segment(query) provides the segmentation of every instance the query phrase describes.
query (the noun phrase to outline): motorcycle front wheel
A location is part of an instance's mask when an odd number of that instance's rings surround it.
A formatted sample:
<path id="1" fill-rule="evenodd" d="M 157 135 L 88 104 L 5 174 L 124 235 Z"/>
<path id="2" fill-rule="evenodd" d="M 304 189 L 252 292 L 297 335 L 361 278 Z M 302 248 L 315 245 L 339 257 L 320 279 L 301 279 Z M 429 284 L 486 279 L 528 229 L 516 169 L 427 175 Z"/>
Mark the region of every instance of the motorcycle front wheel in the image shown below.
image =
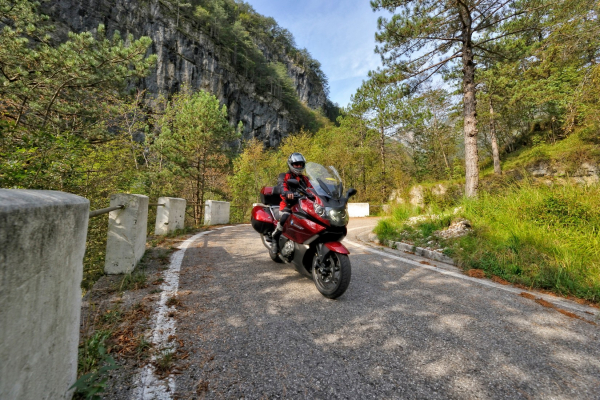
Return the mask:
<path id="1" fill-rule="evenodd" d="M 348 255 L 330 252 L 325 258 L 322 264 L 318 266 L 318 255 L 314 255 L 312 266 L 312 276 L 315 284 L 320 293 L 324 296 L 331 299 L 335 299 L 339 297 L 345 292 L 349 285 L 351 278 L 351 265 Z"/>

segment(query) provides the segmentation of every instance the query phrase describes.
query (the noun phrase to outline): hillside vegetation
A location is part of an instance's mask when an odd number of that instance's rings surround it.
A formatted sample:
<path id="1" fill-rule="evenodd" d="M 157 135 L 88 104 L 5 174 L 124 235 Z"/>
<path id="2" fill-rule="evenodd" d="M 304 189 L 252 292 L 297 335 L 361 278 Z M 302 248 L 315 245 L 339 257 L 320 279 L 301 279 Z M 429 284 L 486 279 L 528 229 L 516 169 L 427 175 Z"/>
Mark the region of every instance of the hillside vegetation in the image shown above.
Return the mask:
<path id="1" fill-rule="evenodd" d="M 529 287 L 549 290 L 560 294 L 574 296 L 594 302 L 600 302 L 600 185 L 536 185 L 528 180 L 511 184 L 492 194 L 484 192 L 476 199 L 459 199 L 449 207 L 437 207 L 433 202 L 427 210 L 405 205 L 396 206 L 392 211 L 392 216 L 381 220 L 375 230 L 381 240 L 404 241 L 418 246 L 442 249 L 445 254 L 454 258 L 464 270 L 482 269 L 489 278 L 498 277 L 504 280 Z M 438 233 L 460 219 L 467 219 L 472 229 L 466 236 L 445 239 Z M 412 222 L 410 217 L 421 216 L 418 222 Z"/>

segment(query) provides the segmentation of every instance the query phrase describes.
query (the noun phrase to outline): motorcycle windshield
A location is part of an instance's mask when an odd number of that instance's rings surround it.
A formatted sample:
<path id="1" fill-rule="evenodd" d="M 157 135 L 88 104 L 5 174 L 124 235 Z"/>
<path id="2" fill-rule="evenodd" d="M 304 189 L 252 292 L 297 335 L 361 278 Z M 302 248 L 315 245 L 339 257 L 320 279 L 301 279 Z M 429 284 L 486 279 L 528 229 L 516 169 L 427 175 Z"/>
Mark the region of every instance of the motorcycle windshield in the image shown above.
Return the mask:
<path id="1" fill-rule="evenodd" d="M 332 166 L 327 167 L 313 162 L 308 162 L 305 167 L 306 169 L 306 173 L 316 191 L 319 196 L 326 196 L 333 199 L 342 199 L 343 187 L 342 181 L 336 169 Z"/>

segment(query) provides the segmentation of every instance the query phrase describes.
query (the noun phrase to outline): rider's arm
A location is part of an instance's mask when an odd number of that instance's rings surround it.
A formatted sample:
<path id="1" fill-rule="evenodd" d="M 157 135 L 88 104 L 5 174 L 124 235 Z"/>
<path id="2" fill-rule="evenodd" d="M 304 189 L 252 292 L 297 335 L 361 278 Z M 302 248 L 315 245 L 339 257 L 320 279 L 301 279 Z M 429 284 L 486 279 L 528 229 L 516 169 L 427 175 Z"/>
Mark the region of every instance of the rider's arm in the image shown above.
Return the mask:
<path id="1" fill-rule="evenodd" d="M 290 180 L 291 175 L 288 173 L 286 173 L 285 178 L 284 176 L 282 187 L 283 185 L 283 193 L 281 196 L 283 200 L 288 199 L 293 199 L 293 192 L 289 190 L 289 188 L 287 182 L 289 178 Z"/>

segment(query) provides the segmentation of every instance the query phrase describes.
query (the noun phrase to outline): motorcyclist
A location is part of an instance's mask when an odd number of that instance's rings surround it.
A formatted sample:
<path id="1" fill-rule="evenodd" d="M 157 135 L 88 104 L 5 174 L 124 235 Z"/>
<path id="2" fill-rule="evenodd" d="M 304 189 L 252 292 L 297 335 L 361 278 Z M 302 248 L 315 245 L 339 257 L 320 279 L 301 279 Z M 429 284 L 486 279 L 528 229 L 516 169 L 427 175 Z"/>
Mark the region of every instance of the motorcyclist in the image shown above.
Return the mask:
<path id="1" fill-rule="evenodd" d="M 300 187 L 304 189 L 312 188 L 313 187 L 307 177 L 303 175 L 305 168 L 306 161 L 302 154 L 296 152 L 291 154 L 287 161 L 289 170 L 285 175 L 282 183 L 283 189 L 283 193 L 281 194 L 280 211 L 281 216 L 275 230 L 272 235 L 272 250 L 275 254 L 279 252 L 279 239 L 285 224 L 291 213 L 291 206 L 297 202 L 294 198 L 294 194 L 288 186 L 288 179 L 294 179 L 298 180 Z"/>

